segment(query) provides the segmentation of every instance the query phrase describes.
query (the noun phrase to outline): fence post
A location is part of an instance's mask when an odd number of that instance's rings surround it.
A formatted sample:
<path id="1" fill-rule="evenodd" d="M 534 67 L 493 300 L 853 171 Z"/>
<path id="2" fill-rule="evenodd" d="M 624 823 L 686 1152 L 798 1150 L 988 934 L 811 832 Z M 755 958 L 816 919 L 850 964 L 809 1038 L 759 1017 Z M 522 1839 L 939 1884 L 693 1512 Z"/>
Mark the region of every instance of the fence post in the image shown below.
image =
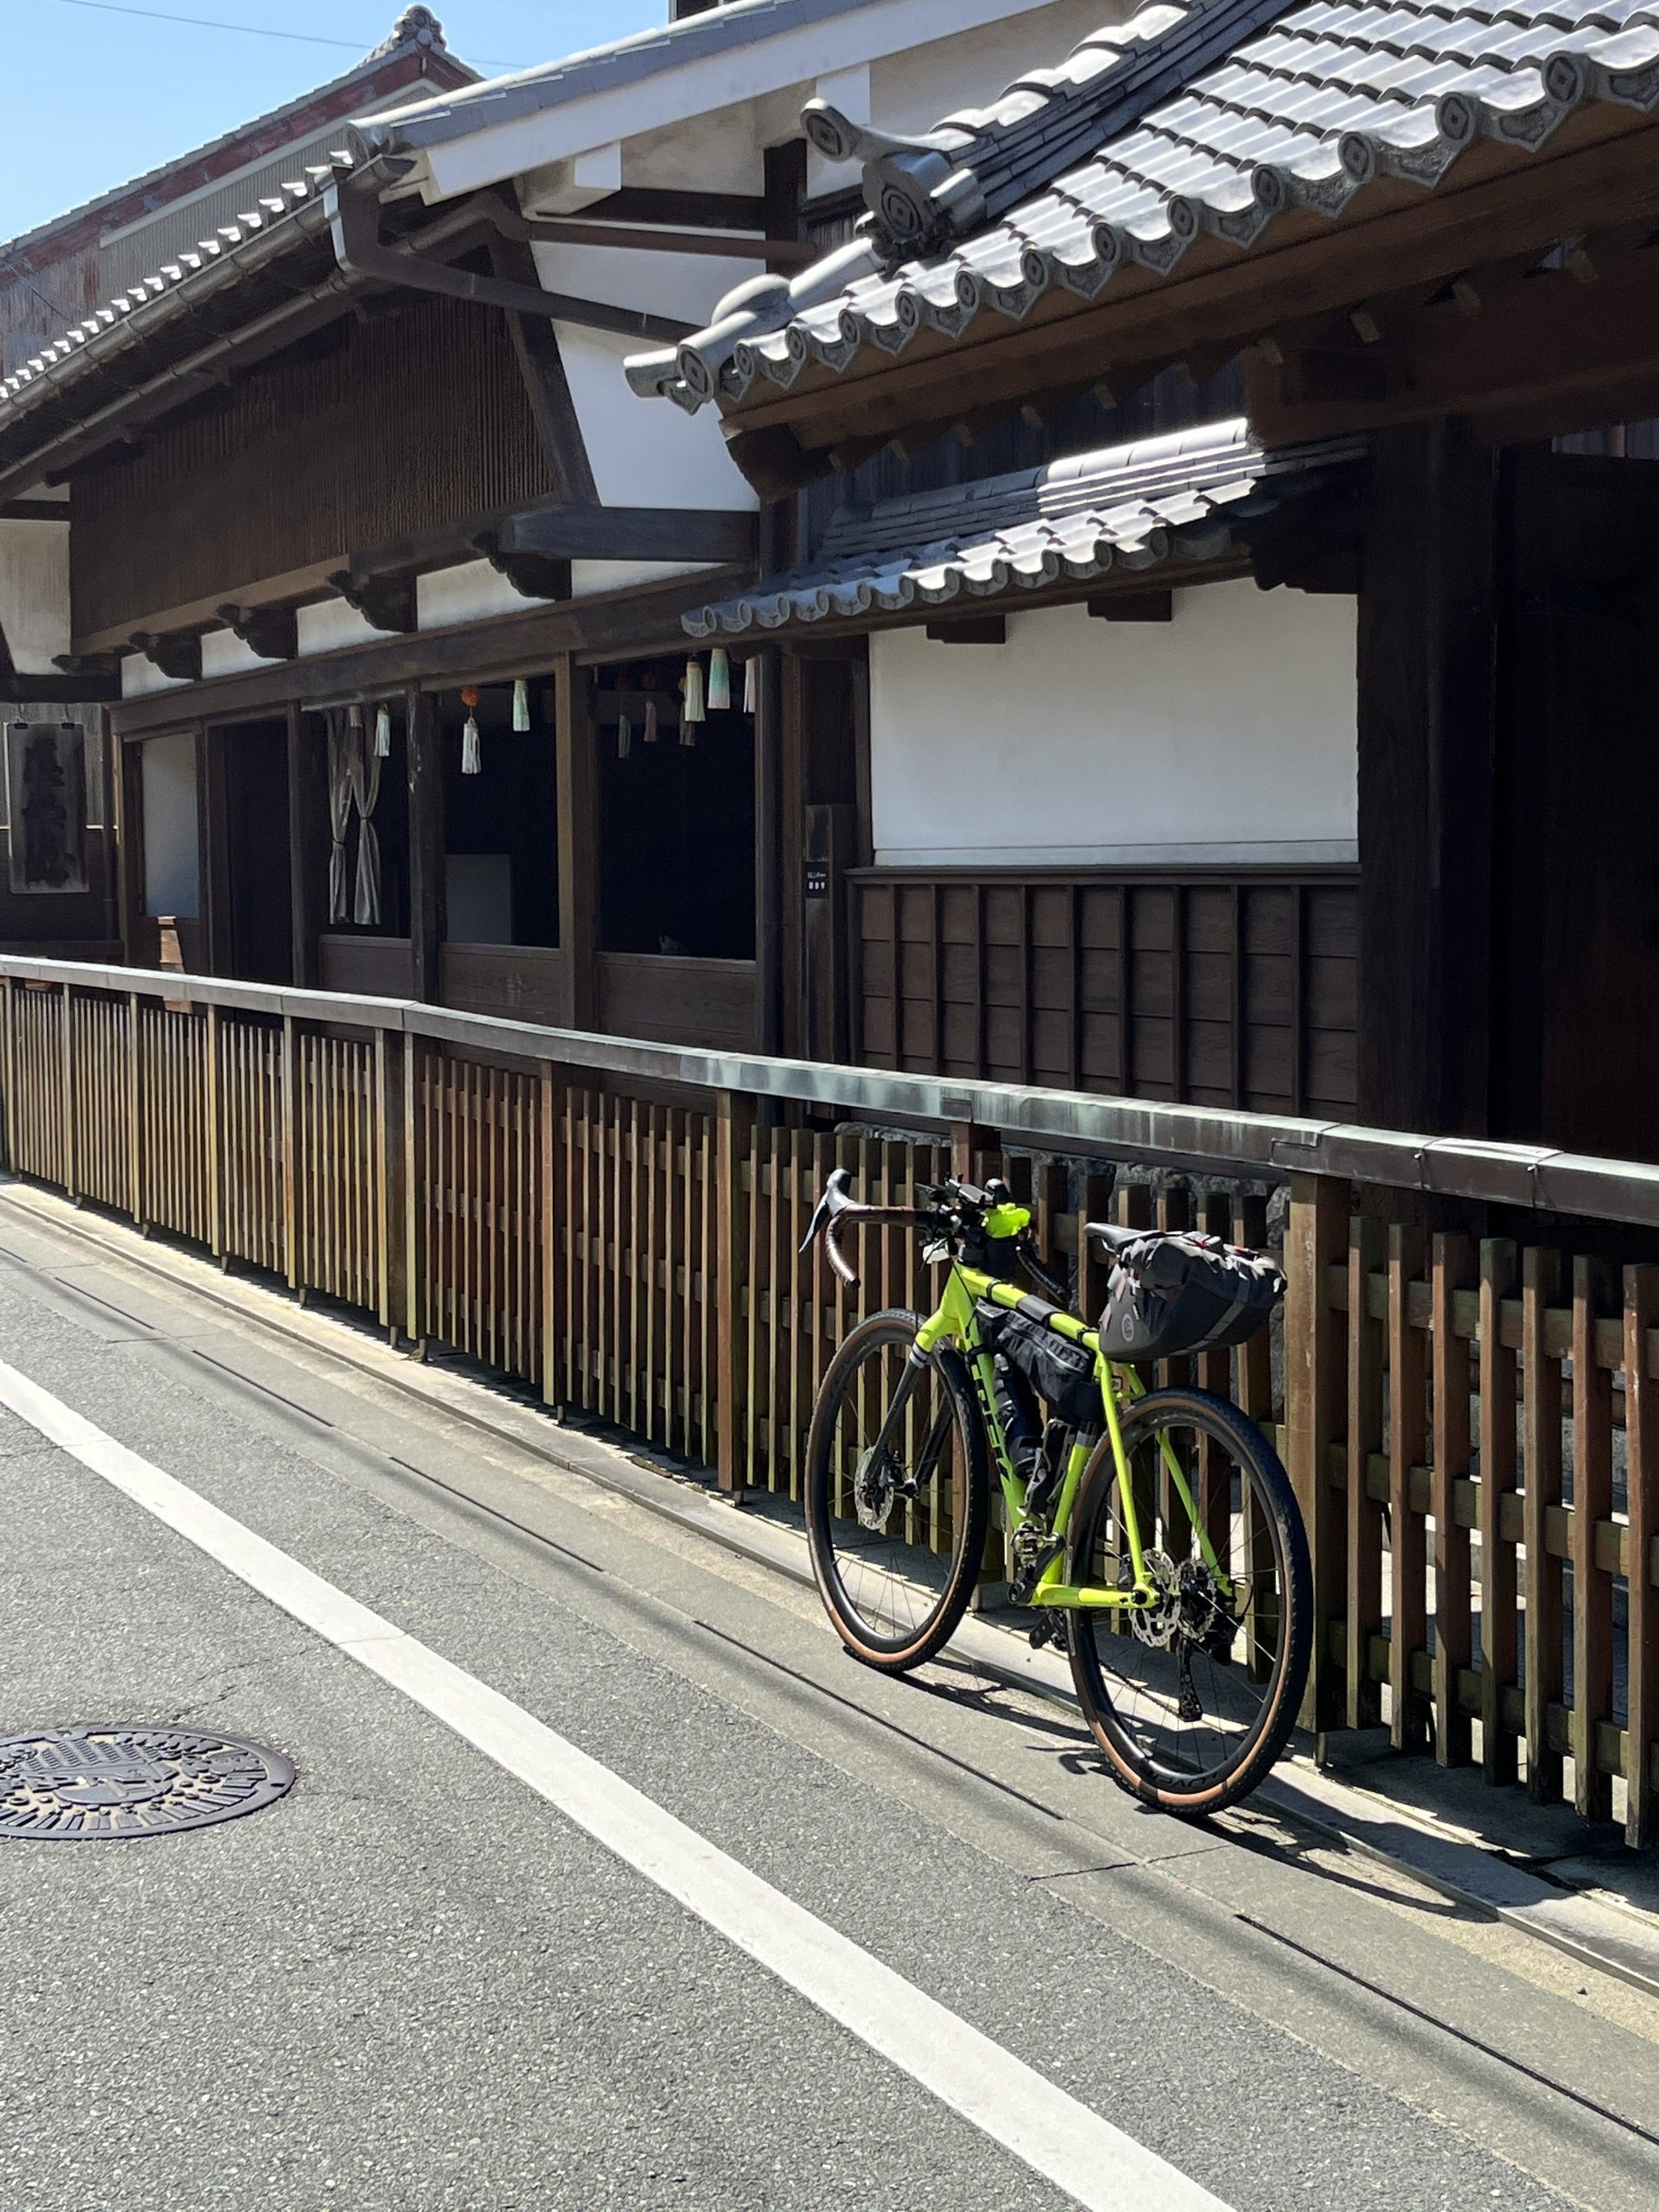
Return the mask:
<path id="1" fill-rule="evenodd" d="M 426 1261 L 427 1189 L 422 1092 L 427 1047 L 418 1036 L 406 1035 L 403 1057 L 403 1095 L 401 1124 L 404 1164 L 404 1325 L 409 1340 L 424 1357 L 425 1305 L 423 1275 Z"/>
<path id="2" fill-rule="evenodd" d="M 405 1175 L 404 1057 L 405 1047 L 402 1034 L 378 1027 L 374 1035 L 375 1141 L 379 1242 L 379 1319 L 395 1345 L 403 1327 L 407 1303 L 405 1273 L 407 1243 L 405 1215 L 410 1198 Z"/>
<path id="3" fill-rule="evenodd" d="M 296 1024 L 293 1016 L 283 1015 L 282 1039 L 282 1151 L 284 1265 L 287 1282 L 295 1291 L 302 1291 L 299 1246 L 300 1103 Z"/>
<path id="4" fill-rule="evenodd" d="M 1329 1448 L 1339 1438 L 1346 1365 L 1344 1319 L 1331 1306 L 1326 1287 L 1329 1268 L 1345 1261 L 1348 1248 L 1349 1192 L 1346 1182 L 1305 1173 L 1293 1173 L 1285 1255 L 1288 1281 L 1285 1340 L 1286 1413 L 1288 1467 L 1307 1529 L 1313 1573 L 1313 1661 L 1301 1723 L 1320 1732 L 1341 1724 L 1342 1703 L 1331 1662 L 1330 1626 L 1344 1621 L 1343 1527 L 1328 1477 Z"/>
<path id="5" fill-rule="evenodd" d="M 221 1105 L 220 1014 L 218 1004 L 210 1002 L 206 1010 L 206 1071 L 205 1092 L 208 1149 L 209 1250 L 223 1265 L 226 1261 L 226 1147 Z"/>
<path id="6" fill-rule="evenodd" d="M 62 1135 L 62 1169 L 65 1194 L 73 1201 L 79 1196 L 77 1133 L 74 1094 L 74 1067 L 72 988 L 67 982 L 60 987 L 60 1106 Z"/>
<path id="7" fill-rule="evenodd" d="M 130 1208 L 135 1225 L 145 1230 L 143 1179 L 143 1147 L 142 1128 L 143 1029 L 139 994 L 128 994 L 128 1027 L 129 1044 L 127 1080 L 129 1178 Z"/>
<path id="8" fill-rule="evenodd" d="M 719 1095 L 715 1135 L 717 1227 L 715 1256 L 717 1471 L 721 1490 L 736 1495 L 744 1486 L 744 1395 L 747 1368 L 743 1304 L 748 1263 L 752 1194 L 745 1191 L 744 1178 L 749 1164 L 753 1117 L 748 1100 L 724 1090 Z"/>
<path id="9" fill-rule="evenodd" d="M 561 1382 L 565 1296 L 560 1241 L 560 1134 L 561 1089 L 552 1065 L 543 1063 L 539 1069 L 539 1142 L 541 1219 L 537 1225 L 541 1272 L 542 1371 L 540 1386 L 544 1402 L 557 1408 L 564 1399 Z"/>
<path id="10" fill-rule="evenodd" d="M 3 1137 L 4 1165 L 10 1171 L 16 1172 L 15 1122 L 16 1109 L 15 980 L 9 975 L 0 981 L 0 1027 L 3 1031 L 4 1095 Z"/>
<path id="11" fill-rule="evenodd" d="M 1659 1727 L 1659 1628 L 1652 1577 L 1654 1539 L 1659 1533 L 1659 1381 L 1650 1365 L 1653 1331 L 1659 1323 L 1659 1267 L 1647 1265 L 1624 1270 L 1624 1349 L 1628 1529 L 1627 1588 L 1628 1592 L 1627 1840 L 1633 1848 L 1647 1848 L 1659 1839 L 1653 1768 L 1653 1740 Z"/>
<path id="12" fill-rule="evenodd" d="M 1432 1249 L 1433 1351 L 1433 1488 L 1435 1639 L 1433 1666 L 1436 1760 L 1442 1765 L 1467 1764 L 1472 1750 L 1470 1720 L 1459 1702 L 1460 1675 L 1472 1664 L 1471 1551 L 1470 1531 L 1457 1520 L 1456 1488 L 1471 1475 L 1470 1346 L 1456 1328 L 1456 1294 L 1471 1285 L 1474 1265 L 1473 1248 L 1465 1236 L 1436 1235 Z"/>
<path id="13" fill-rule="evenodd" d="M 1517 1678 L 1517 1626 L 1519 1596 L 1516 1547 L 1503 1535 L 1502 1503 L 1516 1491 L 1517 1466 L 1516 1355 L 1503 1341 L 1503 1306 L 1516 1290 L 1518 1274 L 1518 1249 L 1512 1241 L 1484 1240 L 1480 1248 L 1479 1395 L 1480 1405 L 1478 1512 L 1481 1547 L 1482 1729 L 1484 1771 L 1490 1783 L 1512 1783 L 1517 1773 L 1516 1738 L 1505 1724 L 1504 1694 Z"/>

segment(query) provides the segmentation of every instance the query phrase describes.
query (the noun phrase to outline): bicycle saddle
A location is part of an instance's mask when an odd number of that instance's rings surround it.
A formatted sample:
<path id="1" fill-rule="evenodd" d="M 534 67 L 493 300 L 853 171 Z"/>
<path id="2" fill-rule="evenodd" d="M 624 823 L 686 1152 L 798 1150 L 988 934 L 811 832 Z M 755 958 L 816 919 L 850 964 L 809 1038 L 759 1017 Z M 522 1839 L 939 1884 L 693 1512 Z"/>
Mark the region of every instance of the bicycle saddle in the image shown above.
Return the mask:
<path id="1" fill-rule="evenodd" d="M 1085 1236 L 1096 1240 L 1115 1255 L 1164 1233 L 1147 1228 L 1133 1228 L 1102 1222 L 1088 1222 L 1084 1224 Z"/>

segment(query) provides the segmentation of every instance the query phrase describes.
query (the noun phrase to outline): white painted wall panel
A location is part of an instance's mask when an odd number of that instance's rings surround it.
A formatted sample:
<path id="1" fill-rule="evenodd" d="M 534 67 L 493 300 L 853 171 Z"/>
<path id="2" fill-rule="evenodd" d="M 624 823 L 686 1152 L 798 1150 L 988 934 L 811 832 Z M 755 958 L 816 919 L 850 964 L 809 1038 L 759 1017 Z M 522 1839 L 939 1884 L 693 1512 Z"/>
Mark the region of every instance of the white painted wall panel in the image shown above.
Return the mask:
<path id="1" fill-rule="evenodd" d="M 623 374 L 623 362 L 640 346 L 626 339 L 561 323 L 556 325 L 564 365 L 602 504 L 653 507 L 754 509 L 757 497 L 728 454 L 714 409 L 691 417 L 668 401 L 642 401 L 633 395 Z"/>
<path id="2" fill-rule="evenodd" d="M 544 602 L 525 597 L 487 561 L 482 559 L 418 576 L 416 586 L 418 626 L 423 631 L 520 612 Z"/>
<path id="3" fill-rule="evenodd" d="M 143 830 L 144 912 L 149 917 L 197 917 L 200 901 L 198 799 L 195 738 L 188 732 L 171 734 L 144 741 L 141 749 L 141 783 Z"/>
<path id="4" fill-rule="evenodd" d="M 677 575 L 694 574 L 714 564 L 703 563 L 675 563 L 577 561 L 572 562 L 572 597 L 578 598 L 616 593 L 655 584 Z"/>
<path id="5" fill-rule="evenodd" d="M 1351 598 L 1259 591 L 1249 581 L 1178 591 L 1171 625 L 1107 624 L 1077 607 L 1012 614 L 1002 647 L 934 643 L 918 628 L 879 633 L 871 639 L 872 790 L 877 862 L 891 865 L 1313 864 L 1354 860 L 1357 853 L 1356 610 Z"/>
<path id="6" fill-rule="evenodd" d="M 308 655 L 385 639 L 388 633 L 375 629 L 363 615 L 341 599 L 331 599 L 298 608 L 296 615 L 299 653 Z"/>
<path id="7" fill-rule="evenodd" d="M 54 656 L 71 652 L 69 531 L 67 526 L 53 521 L 0 519 L 0 624 L 16 669 L 29 674 L 54 674 Z"/>
<path id="8" fill-rule="evenodd" d="M 205 632 L 201 639 L 202 673 L 204 679 L 270 668 L 275 664 L 256 653 L 251 647 L 229 629 Z"/>
<path id="9" fill-rule="evenodd" d="M 123 699 L 140 698 L 168 690 L 187 688 L 189 679 L 168 677 L 141 653 L 123 655 L 120 664 L 121 693 Z"/>

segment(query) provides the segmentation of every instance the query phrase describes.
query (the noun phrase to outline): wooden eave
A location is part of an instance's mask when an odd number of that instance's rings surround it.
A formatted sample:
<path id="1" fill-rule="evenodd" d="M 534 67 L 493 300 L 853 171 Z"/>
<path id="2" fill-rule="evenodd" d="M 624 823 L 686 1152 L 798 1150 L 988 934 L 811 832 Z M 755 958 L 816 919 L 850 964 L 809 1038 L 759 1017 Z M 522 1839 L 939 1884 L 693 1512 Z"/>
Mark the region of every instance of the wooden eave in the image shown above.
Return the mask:
<path id="1" fill-rule="evenodd" d="M 1020 325 L 986 310 L 959 340 L 926 330 L 899 360 L 867 347 L 841 374 L 811 365 L 787 392 L 761 380 L 744 404 L 725 403 L 724 432 L 741 465 L 748 454 L 760 475 L 772 475 L 780 437 L 811 454 L 891 437 L 922 423 L 945 428 L 967 412 L 1020 404 L 1034 391 L 1083 390 L 1128 366 L 1139 372 L 1219 348 L 1224 357 L 1284 326 L 1425 280 L 1450 281 L 1471 265 L 1506 254 L 1545 251 L 1563 238 L 1659 214 L 1659 120 L 1604 102 L 1579 111 L 1537 155 L 1487 140 L 1460 161 L 1445 183 L 1430 192 L 1393 178 L 1378 182 L 1334 222 L 1300 209 L 1274 222 L 1258 247 L 1242 251 L 1211 236 L 1196 244 L 1168 277 L 1128 270 L 1091 304 L 1052 287 Z"/>

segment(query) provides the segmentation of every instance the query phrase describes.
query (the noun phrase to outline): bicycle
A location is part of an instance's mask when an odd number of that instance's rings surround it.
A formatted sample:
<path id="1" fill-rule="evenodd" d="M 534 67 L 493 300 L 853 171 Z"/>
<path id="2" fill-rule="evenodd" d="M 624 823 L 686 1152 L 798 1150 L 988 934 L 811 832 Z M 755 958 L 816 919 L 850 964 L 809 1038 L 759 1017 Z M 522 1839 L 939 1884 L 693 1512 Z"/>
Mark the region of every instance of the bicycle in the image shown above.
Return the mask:
<path id="1" fill-rule="evenodd" d="M 1149 1390 L 1123 1349 L 1141 1333 L 1147 1359 L 1242 1341 L 1283 1295 L 1284 1280 L 1266 1259 L 1209 1240 L 1090 1223 L 1085 1232 L 1113 1257 L 1112 1294 L 1099 1329 L 1014 1282 L 1020 1264 L 1062 1297 L 1030 1251 L 1030 1215 L 1001 1185 L 922 1187 L 918 1206 L 859 1205 L 843 1168 L 830 1176 L 802 1250 L 819 1240 L 842 1281 L 857 1283 L 838 1238 L 856 1223 L 906 1223 L 925 1235 L 925 1257 L 949 1267 L 936 1312 L 882 1311 L 855 1325 L 835 1354 L 814 1409 L 808 1452 L 806 1512 L 814 1574 L 830 1618 L 849 1651 L 869 1667 L 902 1674 L 937 1655 L 957 1629 L 982 1573 L 995 1465 L 1007 1509 L 1013 1601 L 1038 1613 L 1030 1640 L 1063 1644 L 1090 1732 L 1116 1782 L 1141 1801 L 1180 1816 L 1205 1816 L 1243 1798 L 1272 1767 L 1287 1739 L 1306 1683 L 1312 1617 L 1311 1569 L 1300 1510 L 1279 1457 L 1257 1425 L 1231 1402 L 1185 1384 Z M 1213 1303 L 1236 1279 L 1246 1286 L 1218 1325 Z"/>

